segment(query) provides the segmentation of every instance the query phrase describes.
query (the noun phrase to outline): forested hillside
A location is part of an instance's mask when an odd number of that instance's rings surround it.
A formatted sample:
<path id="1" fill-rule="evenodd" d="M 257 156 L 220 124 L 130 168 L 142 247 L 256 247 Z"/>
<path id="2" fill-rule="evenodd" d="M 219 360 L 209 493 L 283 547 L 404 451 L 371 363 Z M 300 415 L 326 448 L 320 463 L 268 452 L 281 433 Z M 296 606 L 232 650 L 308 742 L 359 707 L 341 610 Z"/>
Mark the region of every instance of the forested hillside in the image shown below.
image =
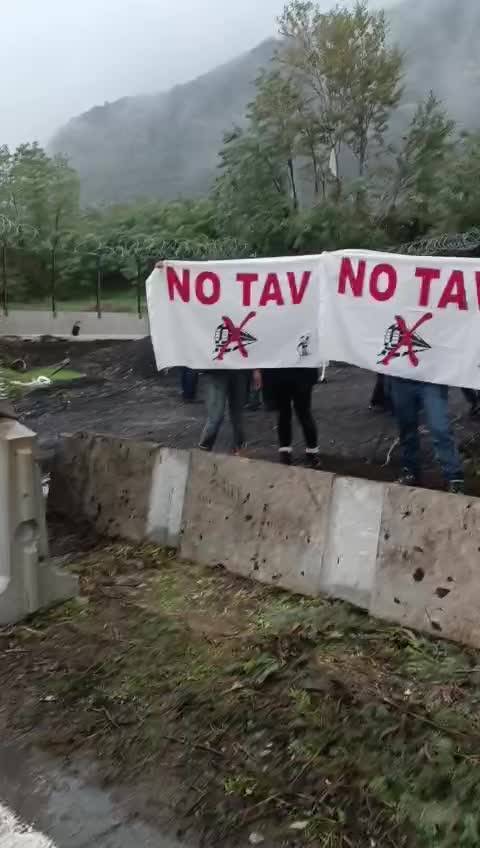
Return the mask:
<path id="1" fill-rule="evenodd" d="M 66 153 L 81 176 L 83 202 L 122 202 L 143 196 L 170 199 L 202 196 L 212 186 L 224 131 L 243 121 L 246 106 L 253 96 L 253 84 L 260 67 L 267 65 L 275 49 L 275 42 L 271 40 L 263 43 L 247 54 L 187 84 L 157 95 L 128 98 L 98 107 L 76 118 L 56 134 L 51 146 L 52 151 Z M 413 106 L 433 88 L 452 116 L 463 125 L 473 128 L 480 126 L 480 64 L 477 57 L 476 46 L 480 37 L 480 3 L 476 0 L 402 0 L 390 13 L 392 39 L 398 41 L 405 54 L 405 90 L 403 99 L 406 123 Z M 401 111 L 394 125 L 398 132 L 402 129 Z"/>
<path id="2" fill-rule="evenodd" d="M 243 121 L 246 105 L 254 97 L 254 81 L 259 68 L 268 63 L 274 51 L 275 41 L 265 42 L 246 54 L 185 85 L 179 86 L 164 94 L 127 98 L 92 110 L 74 119 L 54 137 L 51 147 L 55 152 L 64 151 L 80 174 L 82 182 L 82 198 L 84 203 L 126 201 L 140 197 L 160 197 L 164 199 L 175 199 L 179 197 L 196 197 L 206 194 L 211 186 L 224 131 L 234 123 Z"/>

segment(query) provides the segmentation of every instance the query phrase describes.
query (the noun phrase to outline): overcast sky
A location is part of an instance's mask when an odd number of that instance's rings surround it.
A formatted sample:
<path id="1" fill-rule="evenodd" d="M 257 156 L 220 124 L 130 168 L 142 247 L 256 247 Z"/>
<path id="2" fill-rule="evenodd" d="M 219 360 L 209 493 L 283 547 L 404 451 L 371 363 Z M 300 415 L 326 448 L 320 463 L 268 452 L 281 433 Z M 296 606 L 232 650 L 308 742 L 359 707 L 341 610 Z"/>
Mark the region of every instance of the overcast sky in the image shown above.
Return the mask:
<path id="1" fill-rule="evenodd" d="M 275 18 L 281 11 L 284 0 L 1 0 L 0 79 L 0 142 L 13 146 L 23 141 L 38 140 L 44 144 L 59 126 L 73 116 L 95 105 L 137 93 L 159 91 L 188 80 L 251 47 L 275 32 Z M 334 4 L 325 0 L 326 8 Z"/>

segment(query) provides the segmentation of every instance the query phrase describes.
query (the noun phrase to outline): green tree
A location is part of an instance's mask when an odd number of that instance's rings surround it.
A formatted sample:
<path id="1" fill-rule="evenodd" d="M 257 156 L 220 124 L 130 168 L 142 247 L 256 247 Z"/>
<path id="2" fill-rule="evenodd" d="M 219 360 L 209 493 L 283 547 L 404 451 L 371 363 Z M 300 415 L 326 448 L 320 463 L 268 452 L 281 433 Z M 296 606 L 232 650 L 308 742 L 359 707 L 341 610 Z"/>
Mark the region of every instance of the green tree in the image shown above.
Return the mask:
<path id="1" fill-rule="evenodd" d="M 27 225 L 38 233 L 40 238 L 52 242 L 58 242 L 61 235 L 71 230 L 75 224 L 79 214 L 79 179 L 77 174 L 69 165 L 67 160 L 61 156 L 50 158 L 38 143 L 20 145 L 11 158 L 10 187 L 10 211 L 20 225 Z"/>
<path id="2" fill-rule="evenodd" d="M 301 99 L 299 93 L 288 78 L 284 77 L 277 69 L 269 72 L 263 71 L 257 80 L 257 95 L 254 101 L 250 106 L 248 115 L 253 129 L 257 136 L 262 139 L 264 148 L 275 152 L 276 158 L 284 162 L 287 174 L 288 193 L 295 211 L 299 208 L 299 199 L 295 171 L 295 164 L 298 146 L 299 134 L 299 108 Z"/>
<path id="3" fill-rule="evenodd" d="M 445 168 L 439 169 L 437 189 L 438 206 L 437 217 L 434 228 L 438 232 L 465 232 L 471 229 L 480 227 L 480 195 L 478 189 L 480 182 L 480 132 L 464 133 L 455 147 L 454 155 L 450 156 Z"/>
<path id="4" fill-rule="evenodd" d="M 440 191 L 449 171 L 454 165 L 456 153 L 454 136 L 455 124 L 448 116 L 440 101 L 431 92 L 425 100 L 419 104 L 398 150 L 386 193 L 388 201 L 387 218 L 394 232 L 400 224 L 402 240 L 413 239 L 426 233 L 438 223 Z"/>
<path id="5" fill-rule="evenodd" d="M 284 157 L 270 142 L 252 129 L 243 130 L 236 128 L 227 136 L 220 154 L 222 171 L 215 188 L 215 199 L 219 227 L 228 234 L 238 236 L 251 245 L 253 250 L 262 254 L 277 253 L 285 249 L 290 218 L 292 214 L 292 202 L 289 190 L 289 177 Z"/>
<path id="6" fill-rule="evenodd" d="M 9 158 L 7 179 L 1 181 L 6 213 L 18 233 L 18 247 L 22 249 L 22 274 L 26 279 L 28 288 L 38 296 L 50 289 L 52 296 L 52 303 L 55 310 L 55 293 L 58 274 L 57 260 L 59 247 L 75 227 L 79 216 L 79 178 L 63 156 L 50 158 L 38 144 L 22 144 Z"/>
<path id="7" fill-rule="evenodd" d="M 322 137 L 329 145 L 338 162 L 343 145 L 349 147 L 357 161 L 359 177 L 364 177 L 372 144 L 382 145 L 391 111 L 398 105 L 401 95 L 403 58 L 397 47 L 389 45 L 387 19 L 382 11 L 370 11 L 366 2 L 358 0 L 352 10 L 340 5 L 328 13 L 322 12 L 318 4 L 309 0 L 291 0 L 280 19 L 280 31 L 285 40 L 285 46 L 279 50 L 277 60 L 292 76 L 310 106 L 315 111 L 322 129 Z"/>

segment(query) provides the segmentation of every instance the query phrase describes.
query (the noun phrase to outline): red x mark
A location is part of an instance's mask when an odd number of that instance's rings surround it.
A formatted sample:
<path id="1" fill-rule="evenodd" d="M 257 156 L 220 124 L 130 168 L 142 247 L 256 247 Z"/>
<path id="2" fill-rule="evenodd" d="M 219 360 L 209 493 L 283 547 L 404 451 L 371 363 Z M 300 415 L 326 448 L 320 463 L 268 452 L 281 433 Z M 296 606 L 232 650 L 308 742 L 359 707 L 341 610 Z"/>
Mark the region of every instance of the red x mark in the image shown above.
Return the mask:
<path id="1" fill-rule="evenodd" d="M 242 339 L 242 331 L 250 320 L 256 316 L 256 312 L 250 312 L 238 327 L 235 326 L 229 317 L 225 316 L 222 317 L 223 322 L 228 334 L 227 339 L 223 344 L 216 358 L 217 360 L 222 361 L 224 358 L 225 353 L 227 353 L 231 345 L 237 344 L 239 351 L 243 358 L 248 358 L 248 353 L 246 348 Z"/>
<path id="2" fill-rule="evenodd" d="M 412 328 L 408 328 L 404 319 L 400 316 L 395 316 L 400 335 L 398 343 L 390 350 L 384 359 L 381 364 L 386 366 L 390 364 L 391 360 L 397 356 L 400 349 L 406 346 L 408 356 L 413 367 L 417 367 L 419 363 L 418 357 L 414 349 L 415 340 L 414 335 L 420 326 L 433 318 L 433 313 L 427 313 L 420 318 Z"/>

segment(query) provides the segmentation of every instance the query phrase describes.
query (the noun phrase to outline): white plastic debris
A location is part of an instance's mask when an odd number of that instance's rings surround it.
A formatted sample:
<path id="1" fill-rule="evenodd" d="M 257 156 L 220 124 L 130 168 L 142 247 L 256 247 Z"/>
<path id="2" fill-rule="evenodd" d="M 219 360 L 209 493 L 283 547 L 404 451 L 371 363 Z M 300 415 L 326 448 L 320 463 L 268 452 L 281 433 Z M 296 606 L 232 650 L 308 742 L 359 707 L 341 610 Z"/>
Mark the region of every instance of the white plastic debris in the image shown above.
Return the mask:
<path id="1" fill-rule="evenodd" d="M 41 386 L 45 387 L 51 385 L 52 381 L 50 378 L 43 375 L 39 375 L 39 376 L 28 382 L 24 381 L 11 381 L 11 385 L 22 387 L 36 387 Z"/>
<path id="2" fill-rule="evenodd" d="M 306 829 L 307 828 L 309 824 L 309 820 L 301 820 L 303 821 L 299 821 L 293 822 L 290 826 L 290 830 L 298 831 L 302 831 Z"/>

